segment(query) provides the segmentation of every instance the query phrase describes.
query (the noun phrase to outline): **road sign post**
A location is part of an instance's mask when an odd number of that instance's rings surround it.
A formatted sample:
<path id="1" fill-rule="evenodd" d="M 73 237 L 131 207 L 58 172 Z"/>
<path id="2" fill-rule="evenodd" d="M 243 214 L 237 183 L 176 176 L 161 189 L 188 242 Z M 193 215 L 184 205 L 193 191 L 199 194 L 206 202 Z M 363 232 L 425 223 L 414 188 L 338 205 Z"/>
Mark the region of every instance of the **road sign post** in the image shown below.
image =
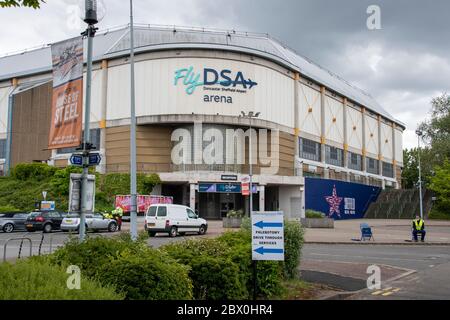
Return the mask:
<path id="1" fill-rule="evenodd" d="M 254 286 L 253 298 L 256 300 L 257 292 L 257 261 L 284 261 L 284 216 L 283 212 L 254 212 L 252 215 L 252 251 Z"/>

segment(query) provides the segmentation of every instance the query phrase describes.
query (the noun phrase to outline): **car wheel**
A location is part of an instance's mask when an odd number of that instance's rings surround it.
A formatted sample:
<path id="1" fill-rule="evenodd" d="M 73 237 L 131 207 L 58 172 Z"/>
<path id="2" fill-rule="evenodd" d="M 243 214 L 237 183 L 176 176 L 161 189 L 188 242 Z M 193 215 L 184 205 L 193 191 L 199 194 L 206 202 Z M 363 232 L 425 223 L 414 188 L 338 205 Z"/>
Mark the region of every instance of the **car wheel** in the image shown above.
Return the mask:
<path id="1" fill-rule="evenodd" d="M 171 236 L 172 238 L 177 236 L 177 229 L 176 227 L 172 227 L 170 230 L 169 234 L 170 238 Z"/>
<path id="2" fill-rule="evenodd" d="M 10 223 L 6 224 L 3 228 L 3 231 L 6 233 L 12 233 L 14 230 L 14 225 Z"/>
<path id="3" fill-rule="evenodd" d="M 150 232 L 149 230 L 148 235 L 149 233 L 149 237 L 155 237 L 156 236 L 156 232 Z"/>
<path id="4" fill-rule="evenodd" d="M 53 228 L 52 229 L 52 225 L 49 223 L 45 225 L 44 224 L 43 231 L 45 233 L 51 233 Z"/>
<path id="5" fill-rule="evenodd" d="M 116 232 L 117 230 L 117 224 L 113 222 L 111 222 L 108 226 L 108 232 Z"/>
<path id="6" fill-rule="evenodd" d="M 206 232 L 206 227 L 205 225 L 201 225 L 199 229 L 198 235 L 199 234 L 200 235 L 204 235 Z"/>

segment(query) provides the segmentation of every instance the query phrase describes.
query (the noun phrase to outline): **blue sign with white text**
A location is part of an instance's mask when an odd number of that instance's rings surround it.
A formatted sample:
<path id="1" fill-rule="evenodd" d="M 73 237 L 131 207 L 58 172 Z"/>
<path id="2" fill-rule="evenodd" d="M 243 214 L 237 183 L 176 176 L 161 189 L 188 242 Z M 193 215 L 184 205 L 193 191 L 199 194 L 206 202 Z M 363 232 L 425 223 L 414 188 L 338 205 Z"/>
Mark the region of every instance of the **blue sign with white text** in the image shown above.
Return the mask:
<path id="1" fill-rule="evenodd" d="M 327 216 L 336 220 L 357 219 L 363 218 L 370 204 L 376 200 L 382 188 L 354 183 L 345 182 L 341 181 L 311 178 L 305 178 L 305 205 L 306 209 L 318 211 L 323 213 Z"/>

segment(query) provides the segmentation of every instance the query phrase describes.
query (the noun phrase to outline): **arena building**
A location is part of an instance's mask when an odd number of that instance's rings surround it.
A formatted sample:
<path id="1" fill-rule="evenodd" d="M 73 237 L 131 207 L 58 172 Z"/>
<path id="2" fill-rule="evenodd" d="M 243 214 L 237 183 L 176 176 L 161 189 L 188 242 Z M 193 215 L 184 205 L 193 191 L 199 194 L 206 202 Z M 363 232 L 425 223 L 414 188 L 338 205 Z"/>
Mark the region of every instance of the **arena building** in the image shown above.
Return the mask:
<path id="1" fill-rule="evenodd" d="M 305 177 L 327 179 L 384 188 L 399 188 L 403 163 L 402 134 L 406 127 L 393 117 L 368 94 L 295 52 L 267 35 L 226 31 L 137 25 L 135 30 L 136 62 L 137 160 L 138 172 L 159 174 L 164 184 L 156 192 L 174 197 L 175 202 L 196 207 L 205 218 L 219 218 L 232 209 L 249 209 L 240 192 L 240 180 L 248 174 L 248 142 L 244 149 L 246 163 L 237 162 L 234 155 L 230 161 L 207 163 L 197 156 L 209 145 L 203 136 L 207 131 L 226 134 L 230 129 L 247 131 L 251 124 L 258 131 L 253 144 L 256 149 L 266 145 L 269 153 L 276 150 L 276 159 L 270 156 L 258 158 L 254 166 L 254 210 L 283 210 L 288 217 L 302 217 L 305 207 Z M 60 167 L 66 166 L 73 149 L 47 150 L 51 111 L 52 83 L 50 46 L 0 57 L 0 170 L 5 173 L 20 162 L 45 162 Z M 97 33 L 94 42 L 94 62 L 91 116 L 92 140 L 102 154 L 102 163 L 98 170 L 105 173 L 129 172 L 130 103 L 129 28 L 124 27 Z M 183 139 L 177 138 L 177 133 L 192 133 L 192 148 L 189 158 L 197 161 L 174 163 L 172 152 Z M 242 111 L 260 113 L 259 118 L 251 120 L 240 115 Z M 259 129 L 269 129 L 268 139 L 264 142 Z M 264 170 L 276 163 L 277 171 Z M 228 150 L 221 157 L 230 160 Z"/>

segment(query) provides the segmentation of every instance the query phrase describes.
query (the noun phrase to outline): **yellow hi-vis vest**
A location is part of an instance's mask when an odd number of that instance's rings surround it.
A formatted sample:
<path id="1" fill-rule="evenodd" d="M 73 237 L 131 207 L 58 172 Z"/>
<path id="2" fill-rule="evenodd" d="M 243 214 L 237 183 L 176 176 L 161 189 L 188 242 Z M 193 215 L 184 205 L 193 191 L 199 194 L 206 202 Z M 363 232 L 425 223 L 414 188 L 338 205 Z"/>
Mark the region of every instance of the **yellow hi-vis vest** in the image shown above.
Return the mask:
<path id="1" fill-rule="evenodd" d="M 420 219 L 418 220 L 414 220 L 414 224 L 415 228 L 417 231 L 421 231 L 424 224 L 424 220 Z"/>

